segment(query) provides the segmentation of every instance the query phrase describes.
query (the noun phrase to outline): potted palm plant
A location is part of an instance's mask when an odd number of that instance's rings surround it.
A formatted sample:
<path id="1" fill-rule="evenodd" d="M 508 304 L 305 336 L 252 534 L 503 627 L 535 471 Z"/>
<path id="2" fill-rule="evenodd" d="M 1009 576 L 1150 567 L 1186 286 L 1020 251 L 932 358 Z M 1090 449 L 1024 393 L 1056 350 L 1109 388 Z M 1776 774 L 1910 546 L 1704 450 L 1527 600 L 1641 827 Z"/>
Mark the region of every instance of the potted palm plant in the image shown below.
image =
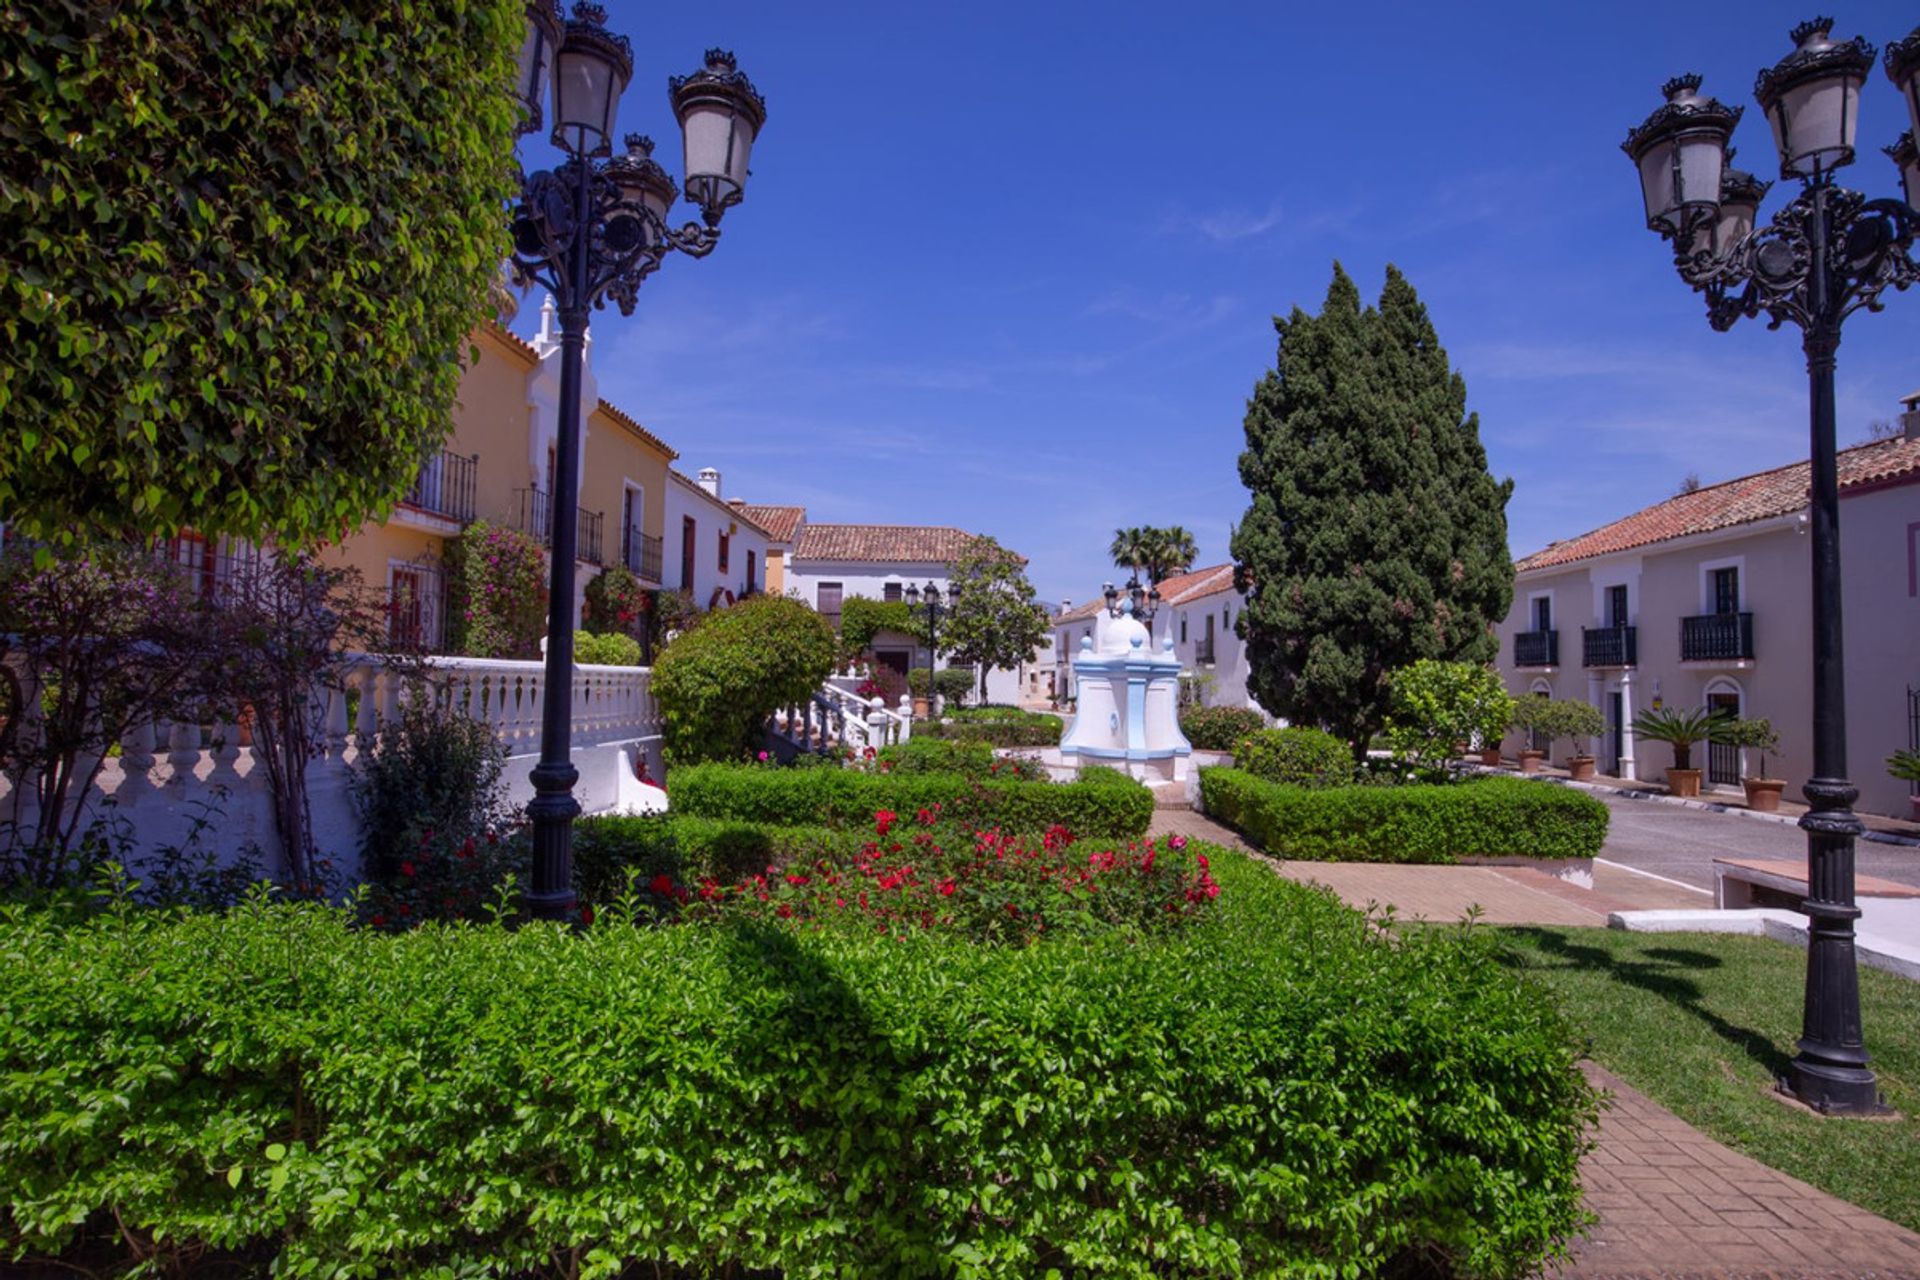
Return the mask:
<path id="1" fill-rule="evenodd" d="M 1776 812 L 1786 781 L 1770 777 L 1768 773 L 1767 756 L 1779 750 L 1778 736 L 1767 718 L 1734 718 L 1724 722 L 1715 741 L 1744 750 L 1757 750 L 1760 754 L 1760 768 L 1757 775 L 1743 776 L 1742 781 L 1749 809 L 1760 812 Z"/>
<path id="2" fill-rule="evenodd" d="M 1920 783 L 1920 750 L 1899 750 L 1889 757 L 1886 763 L 1889 774 L 1896 779 L 1910 783 Z M 1910 802 L 1914 821 L 1920 822 L 1920 795 L 1910 795 Z"/>
<path id="3" fill-rule="evenodd" d="M 1596 760 L 1588 749 L 1592 739 L 1605 733 L 1605 721 L 1598 709 L 1583 701 L 1570 699 L 1551 703 L 1551 736 L 1571 738 L 1574 744 L 1573 753 L 1568 762 L 1569 778 L 1574 781 L 1590 781 L 1595 774 Z"/>
<path id="4" fill-rule="evenodd" d="M 1632 723 L 1636 738 L 1669 744 L 1673 753 L 1673 765 L 1666 774 L 1669 793 L 1677 797 L 1699 796 L 1701 773 L 1690 764 L 1692 743 L 1708 740 L 1721 731 L 1720 727 L 1726 717 L 1724 712 L 1694 709 L 1653 709 L 1642 712 Z"/>
<path id="5" fill-rule="evenodd" d="M 1528 736 L 1518 754 L 1521 773 L 1526 774 L 1538 773 L 1545 751 L 1532 745 L 1536 734 L 1550 737 L 1551 701 L 1545 694 L 1530 693 L 1515 699 L 1510 716 L 1511 727 Z"/>

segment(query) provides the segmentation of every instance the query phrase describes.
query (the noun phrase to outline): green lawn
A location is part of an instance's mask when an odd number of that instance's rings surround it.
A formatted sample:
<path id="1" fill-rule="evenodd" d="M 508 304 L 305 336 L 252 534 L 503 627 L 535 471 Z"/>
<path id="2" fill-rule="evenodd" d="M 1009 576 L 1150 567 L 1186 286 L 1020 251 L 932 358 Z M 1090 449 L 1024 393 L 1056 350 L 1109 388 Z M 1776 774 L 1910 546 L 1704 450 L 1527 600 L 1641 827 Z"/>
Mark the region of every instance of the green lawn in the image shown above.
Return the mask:
<path id="1" fill-rule="evenodd" d="M 1867 1047 L 1887 1100 L 1903 1114 L 1901 1120 L 1876 1122 L 1817 1118 L 1788 1108 L 1766 1096 L 1776 1075 L 1783 1071 L 1799 1033 L 1806 952 L 1770 939 L 1700 934 L 1637 934 L 1601 929 L 1514 927 L 1499 930 L 1513 945 L 1513 962 L 1557 990 L 1572 1020 L 1590 1037 L 1590 1056 L 1701 1130 L 1762 1162 L 1899 1223 L 1920 1230 L 1920 989 L 1920 984 L 1862 967 L 1860 980 Z"/>

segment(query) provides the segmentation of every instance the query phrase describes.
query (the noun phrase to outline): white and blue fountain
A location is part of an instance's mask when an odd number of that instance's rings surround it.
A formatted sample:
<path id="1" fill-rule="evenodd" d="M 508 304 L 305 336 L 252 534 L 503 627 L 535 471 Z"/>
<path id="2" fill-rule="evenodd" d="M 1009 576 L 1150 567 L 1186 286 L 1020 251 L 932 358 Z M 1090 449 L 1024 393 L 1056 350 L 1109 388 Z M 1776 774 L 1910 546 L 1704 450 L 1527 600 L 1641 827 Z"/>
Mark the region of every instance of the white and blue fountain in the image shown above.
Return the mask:
<path id="1" fill-rule="evenodd" d="M 1112 612 L 1098 617 L 1094 636 L 1083 637 L 1073 665 L 1077 696 L 1075 716 L 1065 730 L 1060 747 L 1063 763 L 1077 767 L 1095 763 L 1119 768 L 1145 783 L 1185 783 L 1192 747 L 1179 728 L 1178 692 L 1181 667 L 1171 634 L 1162 637 L 1156 650 L 1150 630 L 1137 619 L 1134 600 L 1122 598 Z"/>

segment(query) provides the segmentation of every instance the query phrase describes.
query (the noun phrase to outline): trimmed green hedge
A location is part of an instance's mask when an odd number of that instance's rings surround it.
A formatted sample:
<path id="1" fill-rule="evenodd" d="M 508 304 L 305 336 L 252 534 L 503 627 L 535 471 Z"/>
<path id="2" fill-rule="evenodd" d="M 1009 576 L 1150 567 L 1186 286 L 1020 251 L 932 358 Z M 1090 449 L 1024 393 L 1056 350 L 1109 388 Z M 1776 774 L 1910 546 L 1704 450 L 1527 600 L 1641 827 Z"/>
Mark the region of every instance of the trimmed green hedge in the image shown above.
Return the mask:
<path id="1" fill-rule="evenodd" d="M 1270 783 L 1237 769 L 1202 769 L 1201 790 L 1206 811 L 1273 855 L 1300 860 L 1417 863 L 1452 863 L 1473 855 L 1516 855 L 1546 858 L 1592 857 L 1598 853 L 1609 825 L 1606 805 L 1579 791 L 1510 778 L 1483 778 L 1451 785 L 1357 786 L 1312 790 Z"/>
<path id="2" fill-rule="evenodd" d="M 922 773 L 948 773 L 985 780 L 992 779 L 1046 781 L 1049 777 L 1044 765 L 1034 756 L 1001 756 L 992 745 L 985 742 L 934 738 L 917 735 L 904 742 L 881 748 L 877 754 L 878 760 L 895 774 Z"/>
<path id="3" fill-rule="evenodd" d="M 1236 767 L 1268 782 L 1315 788 L 1342 786 L 1354 781 L 1356 762 L 1347 743 L 1317 728 L 1295 726 L 1262 730 L 1245 736 L 1234 748 Z"/>
<path id="4" fill-rule="evenodd" d="M 648 816 L 597 815 L 578 818 L 574 825 L 574 884 L 584 902 L 608 904 L 625 888 L 629 870 L 643 882 L 663 873 L 677 884 L 693 884 L 706 877 L 728 884 L 775 866 L 825 859 L 850 860 L 873 835 L 871 827 L 861 830 L 836 830 L 818 826 L 772 826 L 725 819 L 704 818 L 675 812 Z"/>
<path id="5" fill-rule="evenodd" d="M 916 727 L 916 735 L 956 741 L 980 742 L 999 747 L 1041 747 L 1058 745 L 1066 724 L 1057 716 L 1008 708 L 993 707 L 978 709 L 955 709 L 948 720 Z"/>
<path id="6" fill-rule="evenodd" d="M 1576 1168 L 1594 1101 L 1576 1068 L 1572 1035 L 1542 989 L 1502 970 L 1486 930 L 1381 931 L 1322 892 L 1286 882 L 1226 851 L 1209 851 L 1224 890 L 1205 922 L 1146 944 L 1105 934 L 1020 947 L 977 946 L 932 932 L 898 939 L 754 923 L 638 928 L 604 917 L 591 928 L 435 926 L 396 936 L 354 930 L 324 907 L 252 905 L 227 915 L 104 914 L 74 925 L 14 907 L 0 917 L 0 1256 L 125 1257 L 121 1233 L 154 1247 L 156 1270 L 241 1259 L 244 1273 L 359 1275 L 615 1274 L 853 1276 L 1524 1275 L 1580 1222 Z"/>
<path id="7" fill-rule="evenodd" d="M 1192 705 L 1182 709 L 1179 718 L 1180 729 L 1193 748 L 1200 750 L 1233 751 L 1241 740 L 1266 728 L 1266 721 L 1259 712 L 1244 707 Z"/>
<path id="8" fill-rule="evenodd" d="M 1132 839 L 1144 835 L 1153 813 L 1153 794 L 1130 778 L 1110 770 L 1087 771 L 1074 783 L 984 781 L 940 773 L 878 774 L 846 769 L 799 769 L 711 764 L 673 769 L 666 785 L 676 813 L 780 826 L 822 825 L 844 829 L 867 828 L 877 811 L 889 810 L 909 819 L 919 810 L 939 805 L 942 821 L 1021 832 L 1040 832 L 1057 822 L 1080 837 Z"/>

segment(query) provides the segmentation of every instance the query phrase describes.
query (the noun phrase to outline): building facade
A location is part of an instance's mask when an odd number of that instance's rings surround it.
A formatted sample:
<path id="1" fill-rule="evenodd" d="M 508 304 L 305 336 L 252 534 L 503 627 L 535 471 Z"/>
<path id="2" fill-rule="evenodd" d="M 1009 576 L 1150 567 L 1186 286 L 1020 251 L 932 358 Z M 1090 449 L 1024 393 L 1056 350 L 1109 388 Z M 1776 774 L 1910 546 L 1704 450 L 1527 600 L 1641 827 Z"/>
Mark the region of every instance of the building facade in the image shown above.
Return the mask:
<path id="1" fill-rule="evenodd" d="M 1631 722 L 1647 708 L 1706 708 L 1770 720 L 1782 743 L 1765 765 L 1769 775 L 1787 780 L 1792 798 L 1811 773 L 1812 679 L 1808 464 L 1801 462 L 1679 495 L 1586 534 L 1556 543 L 1517 562 L 1514 605 L 1501 626 L 1499 668 L 1511 692 L 1584 700 L 1601 711 L 1607 731 L 1592 748 L 1602 772 L 1630 779 L 1659 779 L 1672 760 L 1667 745 L 1636 742 Z M 1843 450 L 1838 457 L 1848 765 L 1864 811 L 1906 815 L 1908 788 L 1887 775 L 1883 762 L 1894 750 L 1920 744 L 1920 416 L 1909 405 L 1904 436 Z M 1703 786 L 1737 794 L 1743 777 L 1760 775 L 1760 761 L 1730 748 L 1705 746 Z"/>
<path id="2" fill-rule="evenodd" d="M 763 590 L 768 552 L 768 534 L 737 505 L 726 502 L 721 495 L 721 472 L 711 467 L 702 469 L 695 480 L 676 470 L 670 471 L 665 516 L 666 579 L 669 587 L 687 593 L 696 607 L 704 611 L 722 607 Z"/>

